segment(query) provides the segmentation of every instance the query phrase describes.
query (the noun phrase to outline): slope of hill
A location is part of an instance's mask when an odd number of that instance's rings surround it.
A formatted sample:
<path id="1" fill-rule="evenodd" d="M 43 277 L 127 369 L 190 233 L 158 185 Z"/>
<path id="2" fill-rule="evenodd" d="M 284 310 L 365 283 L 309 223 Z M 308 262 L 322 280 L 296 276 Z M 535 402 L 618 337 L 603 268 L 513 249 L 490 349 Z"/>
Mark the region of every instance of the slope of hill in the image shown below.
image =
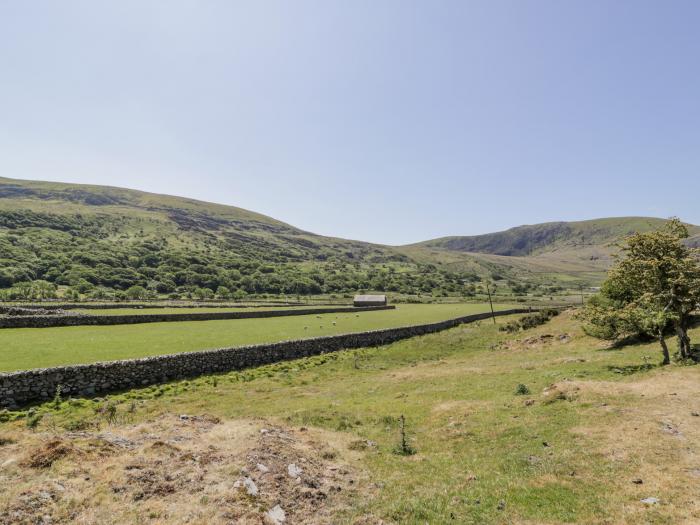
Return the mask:
<path id="1" fill-rule="evenodd" d="M 501 280 L 505 290 L 523 286 L 548 293 L 551 286 L 577 286 L 600 282 L 610 261 L 614 243 L 629 233 L 657 228 L 664 220 L 649 218 L 618 218 L 568 223 L 560 222 L 514 228 L 505 232 L 469 237 L 447 237 L 400 248 L 316 235 L 277 220 L 244 209 L 183 198 L 111 187 L 19 180 L 0 178 L 0 290 L 31 281 L 45 281 L 96 297 L 105 296 L 108 290 L 126 290 L 137 285 L 153 293 L 205 298 L 218 291 L 224 297 L 230 294 L 290 294 L 351 293 L 362 289 L 409 294 L 463 295 L 480 291 L 479 280 Z M 692 226 L 693 242 L 700 243 L 700 228 Z"/>
<path id="2" fill-rule="evenodd" d="M 262 215 L 238 208 L 175 197 L 109 187 L 0 179 L 0 289 L 22 282 L 41 280 L 77 288 L 82 293 L 99 293 L 102 288 L 124 290 L 133 286 L 140 286 L 161 294 L 182 294 L 220 292 L 295 294 L 348 292 L 363 289 L 374 289 L 413 293 L 437 290 L 453 291 L 462 286 L 463 275 L 446 275 L 432 270 L 389 247 L 315 235 Z"/>
<path id="3" fill-rule="evenodd" d="M 449 237 L 426 241 L 418 244 L 420 246 L 456 251 L 509 256 L 527 256 L 571 249 L 584 249 L 591 247 L 609 248 L 621 239 L 634 233 L 653 230 L 662 227 L 666 220 L 648 217 L 620 217 L 571 222 L 557 222 L 520 226 L 504 231 L 482 235 Z M 700 236 L 700 227 L 689 225 L 691 235 Z"/>
<path id="4" fill-rule="evenodd" d="M 622 239 L 636 232 L 643 232 L 657 229 L 665 225 L 666 219 L 646 217 L 618 217 L 572 222 L 558 222 L 521 226 L 504 231 L 484 235 L 440 238 L 404 247 L 401 252 L 419 260 L 423 257 L 430 259 L 445 258 L 452 260 L 452 265 L 459 265 L 460 257 L 482 266 L 495 265 L 500 273 L 513 274 L 534 281 L 554 281 L 564 284 L 568 283 L 575 286 L 582 284 L 598 284 L 604 277 L 618 250 L 617 245 Z M 686 243 L 691 246 L 700 246 L 700 226 L 688 225 L 690 236 Z"/>

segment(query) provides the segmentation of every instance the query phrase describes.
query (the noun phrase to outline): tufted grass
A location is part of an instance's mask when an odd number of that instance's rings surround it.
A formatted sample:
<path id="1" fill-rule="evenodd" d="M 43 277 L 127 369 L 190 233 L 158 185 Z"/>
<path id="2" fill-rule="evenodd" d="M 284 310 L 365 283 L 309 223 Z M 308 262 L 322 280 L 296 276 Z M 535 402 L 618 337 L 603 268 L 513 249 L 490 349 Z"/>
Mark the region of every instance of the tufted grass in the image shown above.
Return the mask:
<path id="1" fill-rule="evenodd" d="M 0 371 L 8 371 L 141 357 L 208 349 L 331 335 L 434 322 L 460 316 L 487 311 L 488 304 L 455 304 L 415 305 L 397 305 L 396 310 L 338 314 L 331 314 L 252 319 L 155 323 L 136 325 L 62 327 L 33 329 L 0 329 Z M 498 305 L 497 309 L 508 309 L 509 305 Z"/>

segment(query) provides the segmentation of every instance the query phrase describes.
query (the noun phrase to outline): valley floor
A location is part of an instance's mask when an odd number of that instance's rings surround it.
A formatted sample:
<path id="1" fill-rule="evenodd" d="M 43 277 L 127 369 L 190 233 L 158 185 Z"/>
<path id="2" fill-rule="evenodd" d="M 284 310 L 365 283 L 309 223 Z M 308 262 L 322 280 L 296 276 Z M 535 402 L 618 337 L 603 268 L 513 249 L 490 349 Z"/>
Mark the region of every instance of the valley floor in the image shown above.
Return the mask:
<path id="1" fill-rule="evenodd" d="M 128 325 L 100 326 L 77 326 L 46 328 L 22 328 L 0 329 L 0 372 L 143 357 L 176 353 L 334 335 L 435 322 L 488 311 L 489 304 L 402 304 L 391 310 L 265 318 L 210 321 L 185 321 Z M 513 307 L 506 304 L 493 306 L 501 310 Z"/>
<path id="2" fill-rule="evenodd" d="M 693 366 L 656 367 L 660 353 L 654 344 L 611 349 L 584 335 L 568 311 L 543 326 L 510 336 L 487 321 L 382 347 L 343 352 L 138 390 L 95 400 L 65 400 L 39 407 L 23 418 L 0 425 L 0 523 L 260 523 L 263 519 L 272 524 L 284 513 L 287 523 L 509 523 L 532 524 L 579 523 L 700 523 L 700 368 Z M 399 416 L 405 415 L 407 443 L 415 455 L 395 454 L 400 441 Z M 5 412 L 5 420 L 19 415 Z"/>

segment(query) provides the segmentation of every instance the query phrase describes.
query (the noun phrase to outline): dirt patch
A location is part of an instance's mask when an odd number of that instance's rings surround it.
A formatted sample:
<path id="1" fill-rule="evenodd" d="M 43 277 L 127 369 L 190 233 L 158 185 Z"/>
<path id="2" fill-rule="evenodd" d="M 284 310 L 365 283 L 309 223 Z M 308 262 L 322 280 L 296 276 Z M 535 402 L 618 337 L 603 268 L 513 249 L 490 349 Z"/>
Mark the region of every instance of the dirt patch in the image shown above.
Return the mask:
<path id="1" fill-rule="evenodd" d="M 471 366 L 458 362 L 436 361 L 438 362 L 422 363 L 396 370 L 386 374 L 383 379 L 397 381 L 409 381 L 419 379 L 431 379 L 460 374 L 479 374 L 484 372 L 483 368 Z"/>
<path id="2" fill-rule="evenodd" d="M 554 403 L 558 401 L 575 401 L 579 395 L 580 387 L 577 383 L 569 381 L 563 381 L 551 385 L 544 389 L 542 393 L 542 399 L 543 403 L 548 404 Z"/>
<path id="3" fill-rule="evenodd" d="M 616 487 L 612 490 L 620 500 L 637 501 L 637 505 L 619 505 L 621 515 L 614 522 L 637 523 L 648 522 L 649 509 L 641 500 L 651 497 L 657 498 L 666 516 L 671 516 L 674 523 L 700 523 L 700 501 L 688 495 L 700 492 L 700 423 L 694 414 L 700 405 L 700 384 L 697 367 L 672 367 L 626 381 L 579 381 L 570 383 L 577 387 L 581 400 L 589 403 L 596 423 L 574 429 L 574 433 L 585 438 L 590 445 L 590 453 L 602 456 L 618 470 L 627 471 L 627 475 L 608 481 Z"/>
<path id="4" fill-rule="evenodd" d="M 430 412 L 433 414 L 438 415 L 446 413 L 454 413 L 456 412 L 465 415 L 470 415 L 477 412 L 492 409 L 493 403 L 489 401 L 465 400 L 454 400 L 450 401 L 447 401 L 434 405 Z"/>
<path id="5" fill-rule="evenodd" d="M 0 484 L 7 489 L 0 496 L 0 524 L 31 523 L 223 523 L 257 524 L 264 523 L 333 523 L 335 515 L 361 493 L 367 497 L 367 475 L 358 468 L 358 459 L 366 450 L 350 447 L 353 437 L 315 429 L 295 429 L 264 420 L 241 420 L 220 422 L 217 418 L 185 415 L 163 418 L 143 424 L 120 427 L 117 432 L 76 432 L 55 436 L 25 434 L 16 444 L 0 449 Z M 13 462 L 12 455 L 29 449 L 22 461 Z"/>

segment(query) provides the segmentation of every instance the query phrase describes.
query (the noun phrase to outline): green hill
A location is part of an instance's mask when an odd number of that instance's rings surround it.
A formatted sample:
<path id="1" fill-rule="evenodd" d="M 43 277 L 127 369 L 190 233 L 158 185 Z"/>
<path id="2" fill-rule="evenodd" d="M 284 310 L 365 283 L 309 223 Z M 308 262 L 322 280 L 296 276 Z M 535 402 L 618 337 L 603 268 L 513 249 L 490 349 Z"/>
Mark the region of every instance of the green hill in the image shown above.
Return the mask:
<path id="1" fill-rule="evenodd" d="M 548 282 L 554 281 L 566 285 L 599 284 L 618 250 L 617 245 L 622 239 L 636 232 L 643 232 L 661 228 L 667 219 L 644 217 L 620 217 L 571 222 L 558 222 L 521 226 L 501 232 L 475 236 L 447 237 L 428 241 L 405 247 L 401 253 L 421 259 L 420 254 L 425 252 L 428 259 L 440 258 L 450 260 L 453 267 L 459 266 L 464 260 L 484 266 L 494 265 L 501 270 L 495 271 L 529 281 Z M 700 226 L 688 225 L 691 237 L 687 241 L 690 246 L 700 246 Z"/>
<path id="2" fill-rule="evenodd" d="M 402 294 L 469 295 L 480 291 L 480 282 L 498 280 L 505 292 L 519 287 L 550 294 L 552 286 L 570 287 L 600 282 L 614 252 L 612 244 L 630 233 L 659 227 L 664 220 L 649 218 L 623 218 L 523 226 L 503 232 L 469 237 L 450 237 L 402 247 L 393 247 L 317 235 L 245 209 L 182 198 L 111 187 L 17 180 L 0 177 L 0 289 L 17 289 L 32 281 L 43 281 L 93 297 L 102 297 L 137 286 L 152 294 L 205 298 L 218 291 L 223 296 L 253 294 L 343 294 L 371 290 Z M 700 228 L 693 226 L 694 242 L 700 243 Z"/>
<path id="3" fill-rule="evenodd" d="M 409 294 L 442 290 L 449 293 L 461 288 L 464 275 L 440 273 L 389 247 L 316 235 L 262 215 L 238 208 L 181 198 L 110 187 L 28 181 L 0 178 L 0 288 L 37 280 L 73 287 L 85 294 L 101 294 L 107 289 L 124 290 L 136 285 L 161 294 L 187 295 L 218 290 L 250 294 L 310 294 L 351 292 L 357 290 L 384 290 Z"/>
<path id="4" fill-rule="evenodd" d="M 647 217 L 621 217 L 572 222 L 557 222 L 520 226 L 500 232 L 473 236 L 446 237 L 419 243 L 421 246 L 455 251 L 510 256 L 525 256 L 536 255 L 564 249 L 584 249 L 588 247 L 609 247 L 623 238 L 637 232 L 643 232 L 661 228 L 667 220 Z M 700 227 L 689 225 L 692 234 L 700 236 Z"/>

